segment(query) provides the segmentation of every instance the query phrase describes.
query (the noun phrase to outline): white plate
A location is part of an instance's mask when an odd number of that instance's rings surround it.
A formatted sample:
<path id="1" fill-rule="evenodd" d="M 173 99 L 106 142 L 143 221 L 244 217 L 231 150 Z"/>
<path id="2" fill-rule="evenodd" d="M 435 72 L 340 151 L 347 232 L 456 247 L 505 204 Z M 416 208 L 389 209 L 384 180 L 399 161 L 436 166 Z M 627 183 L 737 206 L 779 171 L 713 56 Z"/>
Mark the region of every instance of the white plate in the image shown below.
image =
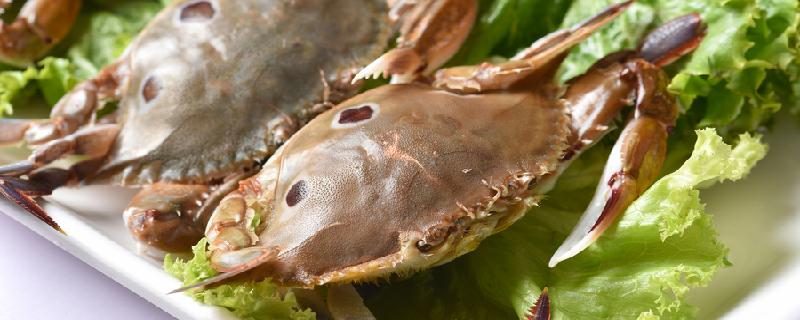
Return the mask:
<path id="1" fill-rule="evenodd" d="M 65 237 L 31 215 L 25 213 L 7 201 L 0 201 L 0 210 L 74 256 L 78 258 L 178 319 L 214 319 L 233 320 L 238 319 L 225 309 L 203 305 L 182 294 L 166 294 L 182 285 L 179 281 L 162 270 L 160 262 L 137 254 L 135 242 L 129 237 L 120 213 L 135 191 L 105 186 L 90 186 L 79 189 L 58 189 L 53 198 L 63 204 L 81 208 L 82 215 L 63 206 L 47 203 L 44 207 L 69 235 Z"/>
<path id="2" fill-rule="evenodd" d="M 701 319 L 727 318 L 732 319 L 800 319 L 800 305 L 796 288 L 800 283 L 800 165 L 800 144 L 796 143 L 800 130 L 794 122 L 786 120 L 779 122 L 775 133 L 766 138 L 771 148 L 769 155 L 745 181 L 724 184 L 705 191 L 702 196 L 708 203 L 708 211 L 715 215 L 715 224 L 723 242 L 731 248 L 729 259 L 735 265 L 720 272 L 709 287 L 695 290 L 690 294 L 690 301 L 699 307 Z M 59 189 L 52 198 L 61 205 L 47 204 L 46 208 L 71 236 L 65 238 L 44 224 L 5 201 L 0 201 L 0 210 L 52 242 L 179 319 L 236 319 L 233 315 L 220 308 L 204 306 L 183 295 L 166 293 L 180 286 L 179 282 L 164 272 L 159 262 L 137 255 L 135 245 L 124 228 L 120 212 L 135 191 L 104 186 L 92 186 L 79 189 Z M 7 149 L 0 157 L 3 161 L 7 161 L 10 153 Z"/>

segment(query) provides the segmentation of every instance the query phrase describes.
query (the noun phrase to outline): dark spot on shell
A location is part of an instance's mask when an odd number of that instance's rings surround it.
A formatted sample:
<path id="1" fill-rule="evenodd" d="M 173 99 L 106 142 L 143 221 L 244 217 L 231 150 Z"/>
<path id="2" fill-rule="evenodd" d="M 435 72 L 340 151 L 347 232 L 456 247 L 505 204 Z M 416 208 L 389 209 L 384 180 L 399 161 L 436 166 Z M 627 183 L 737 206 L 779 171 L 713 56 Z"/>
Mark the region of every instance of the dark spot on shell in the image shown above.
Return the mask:
<path id="1" fill-rule="evenodd" d="M 151 76 L 146 79 L 142 89 L 142 95 L 144 99 L 145 103 L 147 103 L 151 101 L 157 97 L 161 89 L 161 85 L 159 80 L 155 77 Z"/>
<path id="2" fill-rule="evenodd" d="M 286 201 L 287 205 L 291 207 L 294 206 L 304 199 L 307 195 L 306 182 L 303 180 L 299 180 L 292 186 L 286 196 Z"/>
<path id="3" fill-rule="evenodd" d="M 343 124 L 355 123 L 367 120 L 371 118 L 374 112 L 373 108 L 369 105 L 365 105 L 361 107 L 347 109 L 341 112 L 339 116 L 338 123 Z"/>
<path id="4" fill-rule="evenodd" d="M 210 19 L 215 15 L 215 11 L 211 3 L 207 1 L 201 1 L 194 3 L 190 4 L 181 9 L 180 16 L 180 21 L 189 22 L 194 22 L 206 20 Z"/>

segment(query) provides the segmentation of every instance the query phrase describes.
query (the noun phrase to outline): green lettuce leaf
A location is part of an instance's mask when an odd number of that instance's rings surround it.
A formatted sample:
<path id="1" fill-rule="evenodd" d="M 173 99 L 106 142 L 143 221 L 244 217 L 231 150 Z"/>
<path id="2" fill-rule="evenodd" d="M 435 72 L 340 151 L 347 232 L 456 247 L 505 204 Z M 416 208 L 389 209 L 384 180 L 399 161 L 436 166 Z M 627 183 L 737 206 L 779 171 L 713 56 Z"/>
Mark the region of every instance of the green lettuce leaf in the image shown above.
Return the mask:
<path id="1" fill-rule="evenodd" d="M 11 114 L 13 111 L 13 106 L 11 101 L 15 100 L 27 86 L 29 82 L 37 77 L 39 73 L 36 68 L 29 68 L 23 71 L 6 71 L 0 72 L 0 117 L 4 114 Z"/>
<path id="2" fill-rule="evenodd" d="M 457 65 L 474 64 L 484 60 L 491 56 L 512 56 L 519 50 L 530 45 L 537 39 L 558 27 L 572 0 L 481 0 L 479 4 L 479 17 L 468 38 L 457 54 L 451 60 L 447 65 Z"/>
<path id="3" fill-rule="evenodd" d="M 593 63 L 608 54 L 624 49 L 634 48 L 656 18 L 654 8 L 637 1 L 625 11 L 616 19 L 576 46 L 562 64 L 559 75 L 559 81 L 564 81 L 584 73 Z M 561 27 L 570 27 L 598 13 L 610 5 L 621 1 L 608 0 L 594 1 L 576 0 L 564 18 Z"/>
<path id="4" fill-rule="evenodd" d="M 792 0 L 641 0 L 621 17 L 577 47 L 562 65 L 562 81 L 584 72 L 598 58 L 621 48 L 633 48 L 646 30 L 672 18 L 689 13 L 700 13 L 708 27 L 706 38 L 692 55 L 669 68 L 674 75 L 669 89 L 679 97 L 686 112 L 685 118 L 690 122 L 683 128 L 688 133 L 694 128 L 715 127 L 726 137 L 734 137 L 738 133 L 752 131 L 764 126 L 783 105 L 797 111 L 799 101 L 797 28 L 798 22 L 798 1 Z M 595 13 L 602 8 L 618 0 L 575 0 L 562 25 L 568 26 Z"/>
<path id="5" fill-rule="evenodd" d="M 78 35 L 67 51 L 67 56 L 77 66 L 79 78 L 84 79 L 94 75 L 104 66 L 110 64 L 123 52 L 130 42 L 149 21 L 162 9 L 164 4 L 160 1 L 127 1 L 118 3 L 114 1 L 99 1 L 99 5 L 81 16 L 82 25 L 76 26 Z"/>
<path id="6" fill-rule="evenodd" d="M 366 300 L 379 319 L 407 319 L 422 311 L 429 319 L 498 319 L 523 318 L 534 304 L 543 287 L 549 287 L 553 319 L 646 319 L 691 317 L 693 309 L 685 303 L 684 297 L 689 288 L 706 285 L 714 273 L 728 262 L 724 259 L 727 251 L 718 241 L 709 216 L 699 198 L 699 190 L 720 181 L 741 179 L 766 152 L 766 147 L 758 139 L 745 134 L 740 136 L 737 147 L 730 147 L 711 129 L 697 131 L 697 141 L 691 156 L 678 170 L 661 178 L 626 211 L 617 224 L 605 232 L 596 243 L 577 256 L 551 269 L 547 267 L 547 261 L 572 227 L 591 197 L 591 185 L 588 189 L 581 176 L 599 174 L 597 159 L 605 156 L 605 150 L 593 151 L 566 172 L 558 187 L 542 203 L 509 229 L 487 239 L 473 252 L 443 266 L 420 273 L 410 278 L 376 288 L 377 292 Z"/>
<path id="7" fill-rule="evenodd" d="M 26 102 L 35 93 L 32 89 L 38 89 L 47 103 L 52 105 L 71 88 L 77 83 L 77 78 L 73 75 L 74 69 L 68 60 L 61 58 L 56 58 L 48 57 L 39 62 L 36 67 L 30 67 L 25 70 L 20 71 L 16 70 L 0 71 L 0 118 L 4 113 L 11 114 L 13 111 L 13 104 L 18 101 Z"/>
<path id="8" fill-rule="evenodd" d="M 278 287 L 267 279 L 260 282 L 255 282 L 227 284 L 210 289 L 186 293 L 204 304 L 226 308 L 243 320 L 261 320 L 284 319 L 301 320 L 314 319 L 315 315 L 311 310 L 301 310 L 291 290 L 284 295 L 279 292 Z M 191 285 L 216 275 L 217 271 L 212 268 L 206 250 L 207 241 L 203 238 L 193 249 L 194 256 L 191 260 L 185 261 L 169 255 L 164 259 L 164 269 L 169 273 L 182 281 L 186 285 Z"/>

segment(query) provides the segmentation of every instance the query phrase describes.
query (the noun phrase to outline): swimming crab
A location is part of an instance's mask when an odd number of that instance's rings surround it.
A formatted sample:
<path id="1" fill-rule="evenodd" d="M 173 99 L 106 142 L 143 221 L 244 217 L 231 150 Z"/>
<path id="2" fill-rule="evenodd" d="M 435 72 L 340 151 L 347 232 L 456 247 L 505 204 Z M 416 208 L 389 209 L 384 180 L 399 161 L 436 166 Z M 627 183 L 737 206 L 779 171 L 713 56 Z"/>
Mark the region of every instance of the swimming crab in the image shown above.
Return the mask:
<path id="1" fill-rule="evenodd" d="M 424 55 L 430 59 L 394 65 L 394 72 L 418 72 L 421 64 L 437 67 L 449 58 L 467 36 L 477 8 L 456 0 L 433 0 L 411 7 L 403 1 L 353 0 L 189 0 L 172 2 L 144 29 L 117 62 L 103 69 L 96 77 L 78 85 L 55 106 L 48 122 L 4 120 L 0 124 L 0 143 L 23 140 L 38 146 L 27 161 L 0 168 L 0 192 L 57 229 L 58 225 L 29 197 L 48 194 L 56 187 L 76 181 L 145 185 L 126 211 L 125 220 L 135 237 L 147 245 L 168 251 L 186 250 L 201 238 L 210 212 L 223 196 L 237 187 L 236 182 L 257 172 L 258 166 L 309 119 L 356 93 L 360 83 L 352 81 L 357 70 L 382 54 L 394 25 L 403 29 L 405 38 L 398 39 L 398 47 L 408 50 L 404 56 Z M 90 158 L 64 170 L 41 167 L 68 154 L 80 154 Z M 120 102 L 113 116 L 96 120 L 96 112 L 108 100 Z M 434 39 L 448 39 L 443 46 Z"/>
<path id="2" fill-rule="evenodd" d="M 609 55 L 562 87 L 552 81 L 557 69 L 571 47 L 620 14 L 631 2 L 612 6 L 575 27 L 551 33 L 506 62 L 440 69 L 432 79 L 403 75 L 403 79 L 419 79 L 413 83 L 385 85 L 359 94 L 312 120 L 282 146 L 257 175 L 240 182 L 239 188 L 226 196 L 213 213 L 206 230 L 213 267 L 222 273 L 184 290 L 236 279 L 271 279 L 285 286 L 309 287 L 374 279 L 394 274 L 404 274 L 442 264 L 475 249 L 483 239 L 512 225 L 553 186 L 555 178 L 583 151 L 613 129 L 613 120 L 627 104 L 635 107 L 611 153 L 596 198 L 585 214 L 592 223 L 586 228 L 577 228 L 581 242 L 566 243 L 567 250 L 553 258 L 560 261 L 588 246 L 633 201 L 656 179 L 665 156 L 667 139 L 679 113 L 676 100 L 667 90 L 667 77 L 660 68 L 694 49 L 704 34 L 704 25 L 697 15 L 684 16 L 659 27 L 643 39 L 639 48 Z M 398 53 L 389 51 L 361 74 L 393 74 L 391 67 Z"/>
<path id="3" fill-rule="evenodd" d="M 78 0 L 28 0 L 22 7 L 15 20 L 11 24 L 0 23 L 0 62 L 15 66 L 22 67 L 30 65 L 37 59 L 41 57 L 68 34 L 78 14 L 82 1 Z M 0 14 L 11 6 L 13 0 L 0 0 Z"/>

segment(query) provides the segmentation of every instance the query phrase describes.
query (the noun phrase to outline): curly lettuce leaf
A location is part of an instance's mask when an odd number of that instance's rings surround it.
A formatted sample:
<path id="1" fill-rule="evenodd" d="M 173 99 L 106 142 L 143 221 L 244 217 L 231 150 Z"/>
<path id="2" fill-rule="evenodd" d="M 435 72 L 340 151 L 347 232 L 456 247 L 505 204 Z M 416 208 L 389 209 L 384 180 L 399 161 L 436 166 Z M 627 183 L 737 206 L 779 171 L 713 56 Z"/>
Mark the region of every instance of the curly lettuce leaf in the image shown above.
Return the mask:
<path id="1" fill-rule="evenodd" d="M 25 108 L 37 104 L 37 99 L 43 100 L 47 105 L 52 106 L 77 83 L 94 75 L 104 66 L 115 60 L 124 50 L 132 39 L 163 6 L 162 1 L 148 0 L 116 2 L 95 0 L 85 5 L 70 35 L 58 46 L 52 50 L 53 56 L 44 58 L 35 65 L 24 70 L 10 70 L 0 71 L 0 117 L 14 114 L 14 107 Z"/>
<path id="2" fill-rule="evenodd" d="M 598 177 L 606 151 L 601 148 L 581 158 L 565 174 L 563 182 L 542 203 L 509 229 L 487 239 L 473 252 L 443 266 L 423 272 L 405 280 L 382 286 L 366 301 L 379 319 L 406 319 L 422 311 L 431 319 L 494 319 L 523 318 L 534 304 L 543 287 L 549 287 L 553 319 L 649 319 L 690 317 L 694 310 L 684 302 L 684 296 L 691 287 L 704 286 L 718 269 L 726 265 L 726 248 L 716 240 L 716 233 L 700 199 L 699 190 L 720 181 L 741 179 L 766 154 L 766 146 L 754 137 L 742 134 L 736 147 L 729 146 L 711 129 L 697 131 L 697 141 L 691 156 L 678 170 L 661 178 L 626 211 L 617 224 L 605 232 L 596 243 L 577 256 L 551 269 L 547 267 L 547 261 L 569 232 L 590 198 L 592 185 L 587 185 L 584 175 Z"/>
<path id="3" fill-rule="evenodd" d="M 279 292 L 278 287 L 267 279 L 260 282 L 254 282 L 227 284 L 209 289 L 187 293 L 200 302 L 210 305 L 226 308 L 242 319 L 247 320 L 287 319 L 298 320 L 314 319 L 315 315 L 311 310 L 301 310 L 291 290 L 284 295 Z M 167 255 L 164 261 L 164 269 L 169 273 L 182 281 L 186 285 L 191 285 L 216 275 L 217 271 L 211 267 L 206 248 L 207 240 L 203 238 L 193 249 L 193 258 L 187 261 Z"/>
<path id="4" fill-rule="evenodd" d="M 33 89 L 38 89 L 47 103 L 51 106 L 72 87 L 77 83 L 77 78 L 73 75 L 74 69 L 68 60 L 61 58 L 45 58 L 35 66 L 22 70 L 10 70 L 0 72 L 0 118 L 4 114 L 12 114 L 13 110 L 13 104 L 26 101 L 35 93 Z"/>
<path id="5" fill-rule="evenodd" d="M 707 25 L 707 35 L 703 42 L 689 57 L 669 68 L 674 76 L 669 89 L 678 96 L 686 112 L 685 117 L 692 122 L 685 127 L 688 133 L 692 128 L 715 127 L 726 137 L 732 137 L 741 132 L 752 131 L 765 126 L 782 105 L 794 110 L 798 109 L 800 90 L 798 84 L 798 43 L 797 38 L 798 2 L 794 0 L 642 0 L 615 21 L 576 48 L 562 66 L 562 80 L 568 79 L 583 72 L 598 58 L 621 48 L 633 48 L 646 30 L 672 18 L 689 13 L 699 13 Z M 589 16 L 617 0 L 575 0 L 562 25 L 566 26 Z"/>
<path id="6" fill-rule="evenodd" d="M 35 68 L 29 68 L 23 71 L 6 71 L 0 72 L 0 117 L 4 114 L 11 114 L 13 111 L 13 106 L 11 102 L 20 95 L 21 92 L 27 87 L 28 83 L 38 75 L 38 70 Z"/>
<path id="7" fill-rule="evenodd" d="M 100 68 L 113 62 L 126 48 L 130 42 L 162 8 L 164 4 L 160 1 L 129 1 L 117 3 L 110 1 L 100 1 L 97 7 L 81 17 L 84 25 L 76 27 L 80 36 L 76 38 L 67 51 L 67 56 L 77 66 L 79 78 L 84 79 L 96 74 Z"/>

